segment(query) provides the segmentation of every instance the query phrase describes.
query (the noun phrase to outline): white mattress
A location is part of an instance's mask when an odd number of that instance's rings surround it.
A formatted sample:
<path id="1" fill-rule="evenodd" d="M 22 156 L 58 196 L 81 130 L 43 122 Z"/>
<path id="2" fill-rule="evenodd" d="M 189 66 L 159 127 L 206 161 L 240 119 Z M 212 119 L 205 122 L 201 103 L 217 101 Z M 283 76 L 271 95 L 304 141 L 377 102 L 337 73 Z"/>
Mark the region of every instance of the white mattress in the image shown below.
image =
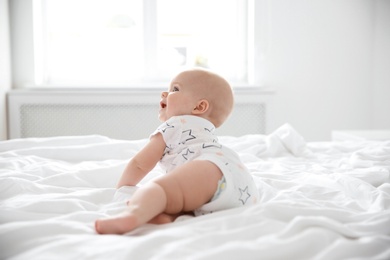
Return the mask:
<path id="1" fill-rule="evenodd" d="M 125 200 L 131 196 L 135 188 L 125 187 L 118 190 L 114 188 L 128 160 L 145 144 L 146 140 L 129 141 L 115 140 L 100 136 L 62 137 L 31 139 L 18 139 L 0 142 L 0 259 L 230 259 L 390 259 L 390 142 L 339 142 L 307 143 L 290 125 L 284 125 L 268 136 L 254 135 L 239 137 L 220 137 L 221 142 L 237 151 L 253 175 L 261 195 L 261 201 L 255 206 L 224 211 L 201 217 L 182 217 L 172 224 L 158 225 L 148 224 L 124 236 L 95 234 L 93 224 L 95 219 L 119 212 L 125 208 Z M 157 167 L 141 184 L 162 173 Z"/>

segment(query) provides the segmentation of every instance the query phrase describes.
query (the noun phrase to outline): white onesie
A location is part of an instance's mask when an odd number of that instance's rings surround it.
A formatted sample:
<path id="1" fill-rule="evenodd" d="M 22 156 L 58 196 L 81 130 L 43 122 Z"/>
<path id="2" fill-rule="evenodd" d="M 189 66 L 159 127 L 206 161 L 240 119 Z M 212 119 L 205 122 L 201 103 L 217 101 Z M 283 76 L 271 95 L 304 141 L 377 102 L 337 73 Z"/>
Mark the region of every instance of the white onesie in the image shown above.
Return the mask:
<path id="1" fill-rule="evenodd" d="M 195 215 L 201 215 L 211 213 L 215 211 L 255 204 L 258 200 L 259 194 L 255 184 L 248 170 L 241 162 L 238 155 L 233 151 L 219 143 L 217 136 L 214 135 L 215 126 L 209 121 L 200 117 L 187 115 L 172 117 L 157 128 L 153 134 L 161 133 L 166 144 L 166 148 L 160 162 L 161 167 L 168 173 L 177 167 L 191 160 L 207 160 L 212 162 L 219 167 L 224 176 L 219 182 L 218 189 L 211 201 L 194 211 Z"/>

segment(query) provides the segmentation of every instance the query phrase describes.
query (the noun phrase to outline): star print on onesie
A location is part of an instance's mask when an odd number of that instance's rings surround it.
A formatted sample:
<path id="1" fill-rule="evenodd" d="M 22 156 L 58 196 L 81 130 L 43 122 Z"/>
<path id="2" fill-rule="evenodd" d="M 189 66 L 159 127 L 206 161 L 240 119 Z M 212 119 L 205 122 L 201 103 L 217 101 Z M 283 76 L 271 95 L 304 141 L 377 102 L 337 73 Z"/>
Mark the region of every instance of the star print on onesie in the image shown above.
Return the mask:
<path id="1" fill-rule="evenodd" d="M 183 138 L 185 138 L 185 140 L 183 144 L 184 144 L 188 141 L 195 139 L 196 139 L 196 136 L 195 136 L 191 134 L 193 132 L 191 131 L 193 130 L 189 129 L 182 132 L 183 135 Z M 187 133 L 188 135 L 186 138 Z"/>
<path id="2" fill-rule="evenodd" d="M 208 214 L 215 211 L 255 204 L 258 200 L 259 194 L 255 184 L 248 170 L 241 162 L 239 156 L 235 152 L 219 143 L 217 136 L 214 134 L 215 126 L 209 121 L 201 117 L 184 115 L 172 117 L 157 128 L 151 135 L 161 133 L 166 145 L 165 151 L 160 161 L 160 166 L 168 173 L 177 167 L 191 160 L 206 160 L 215 164 L 221 171 L 223 176 L 219 183 L 215 194 L 211 201 L 194 211 L 195 215 L 201 215 Z"/>
<path id="3" fill-rule="evenodd" d="M 245 205 L 247 200 L 248 200 L 251 195 L 248 192 L 248 186 L 246 186 L 245 189 L 243 189 L 239 188 L 241 194 L 239 200 L 243 203 L 241 204 Z"/>

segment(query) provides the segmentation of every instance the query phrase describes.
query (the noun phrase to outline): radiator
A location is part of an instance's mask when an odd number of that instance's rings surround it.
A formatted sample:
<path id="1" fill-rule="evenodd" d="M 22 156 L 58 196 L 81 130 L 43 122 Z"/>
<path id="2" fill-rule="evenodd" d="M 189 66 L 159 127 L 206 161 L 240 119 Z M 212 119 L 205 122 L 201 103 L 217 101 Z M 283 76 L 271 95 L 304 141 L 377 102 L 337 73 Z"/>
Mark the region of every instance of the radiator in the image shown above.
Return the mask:
<path id="1" fill-rule="evenodd" d="M 111 138 L 128 140 L 146 138 L 162 123 L 157 118 L 161 91 L 153 90 L 142 91 L 138 90 L 14 90 L 7 93 L 7 102 L 8 138 L 50 137 L 57 136 L 91 135 L 95 134 L 107 136 Z M 253 89 L 235 90 L 235 109 L 224 125 L 216 130 L 217 135 L 224 135 L 239 136 L 247 134 L 264 134 L 266 130 L 269 99 L 272 93 Z"/>

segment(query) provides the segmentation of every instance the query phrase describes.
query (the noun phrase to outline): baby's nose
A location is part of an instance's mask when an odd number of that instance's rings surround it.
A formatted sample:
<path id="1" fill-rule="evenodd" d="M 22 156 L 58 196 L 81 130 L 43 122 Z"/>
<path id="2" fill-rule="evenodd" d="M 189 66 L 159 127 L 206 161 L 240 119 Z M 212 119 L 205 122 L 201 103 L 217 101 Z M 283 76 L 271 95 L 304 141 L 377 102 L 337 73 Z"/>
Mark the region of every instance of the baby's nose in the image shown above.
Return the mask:
<path id="1" fill-rule="evenodd" d="M 168 94 L 169 93 L 165 91 L 161 93 L 161 98 L 166 98 Z"/>

